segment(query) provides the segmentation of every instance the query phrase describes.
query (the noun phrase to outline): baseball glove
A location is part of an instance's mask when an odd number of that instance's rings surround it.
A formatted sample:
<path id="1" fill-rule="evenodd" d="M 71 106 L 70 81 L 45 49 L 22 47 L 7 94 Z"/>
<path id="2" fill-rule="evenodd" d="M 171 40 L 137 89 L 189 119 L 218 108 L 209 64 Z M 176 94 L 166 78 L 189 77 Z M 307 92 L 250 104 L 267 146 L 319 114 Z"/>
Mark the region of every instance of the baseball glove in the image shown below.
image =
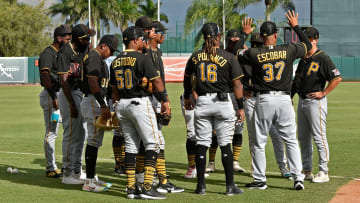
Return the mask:
<path id="1" fill-rule="evenodd" d="M 171 114 L 156 114 L 157 118 L 157 119 L 159 123 L 160 124 L 164 126 L 168 126 L 170 122 L 171 118 Z"/>
<path id="2" fill-rule="evenodd" d="M 104 119 L 100 116 L 97 118 L 94 124 L 95 127 L 101 129 L 105 129 L 103 130 L 109 131 L 113 129 L 119 128 L 120 127 L 118 118 L 114 112 L 111 112 L 111 118 L 109 119 Z"/>
<path id="3" fill-rule="evenodd" d="M 152 93 L 153 91 L 152 84 L 151 82 L 148 78 L 144 77 L 139 81 L 139 85 L 143 88 L 149 93 Z"/>

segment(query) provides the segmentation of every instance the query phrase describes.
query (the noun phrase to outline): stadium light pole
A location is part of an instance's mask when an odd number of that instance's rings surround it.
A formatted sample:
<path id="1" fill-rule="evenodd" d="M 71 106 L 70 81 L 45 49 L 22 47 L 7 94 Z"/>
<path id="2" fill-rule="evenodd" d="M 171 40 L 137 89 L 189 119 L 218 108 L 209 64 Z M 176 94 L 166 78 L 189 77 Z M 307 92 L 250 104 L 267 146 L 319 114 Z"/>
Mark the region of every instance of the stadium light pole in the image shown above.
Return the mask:
<path id="1" fill-rule="evenodd" d="M 223 0 L 223 42 L 224 50 L 226 48 L 225 35 L 225 0 Z"/>

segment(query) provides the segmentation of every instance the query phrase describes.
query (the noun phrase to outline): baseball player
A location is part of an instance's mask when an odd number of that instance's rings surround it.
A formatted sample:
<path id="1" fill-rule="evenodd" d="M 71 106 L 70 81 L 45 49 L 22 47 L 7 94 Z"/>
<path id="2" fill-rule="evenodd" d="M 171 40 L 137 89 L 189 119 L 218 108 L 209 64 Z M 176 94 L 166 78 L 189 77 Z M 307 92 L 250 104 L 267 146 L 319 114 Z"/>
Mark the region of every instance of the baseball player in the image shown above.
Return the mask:
<path id="1" fill-rule="evenodd" d="M 253 113 L 256 99 L 256 95 L 253 90 L 250 79 L 251 77 L 251 68 L 246 65 L 243 68 L 244 76 L 242 79 L 242 83 L 244 86 L 244 94 L 245 100 L 244 105 L 244 109 L 246 117 L 249 140 L 249 146 L 251 150 L 252 145 L 251 143 L 251 138 L 254 133 L 254 130 L 251 124 L 251 121 L 253 117 Z M 281 177 L 290 178 L 291 174 L 287 168 L 287 160 L 286 155 L 284 149 L 284 144 L 276 128 L 273 125 L 270 129 L 269 134 L 272 140 L 275 157 L 281 173 Z M 251 37 L 250 41 L 251 45 L 251 48 L 263 47 L 263 41 L 261 38 L 260 33 L 254 33 Z M 239 51 L 239 56 L 238 56 L 240 64 L 242 64 L 242 58 L 243 54 L 247 49 L 242 49 L 244 50 Z"/>
<path id="2" fill-rule="evenodd" d="M 161 130 L 162 128 L 161 117 L 160 112 L 161 114 L 161 104 L 155 93 L 154 95 L 150 98 L 157 117 L 158 130 L 158 134 L 160 142 L 160 151 L 157 158 L 156 168 L 156 172 L 158 176 L 159 180 L 159 184 L 157 190 L 158 192 L 165 193 L 176 193 L 183 192 L 185 189 L 178 187 L 170 182 L 167 177 L 166 171 L 165 160 L 165 140 Z M 164 84 L 164 91 L 168 98 L 168 94 L 165 85 L 165 80 L 164 65 L 162 59 L 162 53 L 158 46 L 158 45 L 163 43 L 165 38 L 165 33 L 167 29 L 158 21 L 153 21 L 152 25 L 155 29 L 156 36 L 150 41 L 150 49 L 146 49 L 148 50 L 147 54 L 150 55 L 155 67 L 156 71 L 162 80 Z"/>
<path id="3" fill-rule="evenodd" d="M 236 55 L 238 54 L 238 51 L 242 49 L 245 41 L 248 35 L 252 32 L 254 28 L 251 28 L 252 20 L 253 19 L 247 18 L 242 23 L 243 30 L 241 31 L 236 29 L 232 29 L 228 31 L 226 38 L 226 51 L 227 51 Z M 233 149 L 233 168 L 235 172 L 245 172 L 245 169 L 241 167 L 238 160 L 241 152 L 242 144 L 243 122 L 235 122 L 235 130 L 232 143 Z M 206 167 L 206 172 L 214 172 L 216 168 L 215 167 L 215 160 L 216 152 L 218 145 L 217 141 L 215 136 L 213 140 L 209 150 L 209 161 L 207 169 Z M 237 106 L 235 98 L 233 94 L 231 94 L 231 98 L 234 105 L 235 112 L 237 110 Z M 216 136 L 216 132 L 213 133 Z"/>
<path id="4" fill-rule="evenodd" d="M 305 176 L 301 173 L 302 168 L 301 163 L 300 151 L 296 137 L 296 131 L 295 114 L 290 96 L 293 66 L 293 61 L 297 58 L 305 56 L 307 51 L 311 49 L 311 44 L 298 25 L 298 15 L 293 11 L 289 11 L 286 15 L 289 21 L 289 25 L 294 29 L 304 43 L 292 44 L 276 45 L 277 37 L 277 29 L 275 23 L 268 21 L 263 23 L 260 28 L 260 34 L 264 42 L 264 47 L 254 48 L 245 51 L 244 58 L 252 68 L 251 81 L 256 92 L 256 100 L 254 109 L 252 125 L 254 125 L 254 136 L 251 141 L 252 147 L 252 165 L 254 182 L 245 185 L 250 189 L 266 189 L 266 166 L 265 147 L 270 128 L 274 125 L 277 129 L 279 134 L 285 143 L 289 162 L 290 171 L 293 177 L 295 190 L 301 190 L 305 189 L 303 181 Z"/>
<path id="5" fill-rule="evenodd" d="M 94 49 L 90 50 L 83 60 L 82 75 L 83 80 L 82 85 L 82 90 L 84 97 L 81 103 L 81 110 L 82 116 L 87 124 L 87 134 L 88 132 L 87 143 L 85 152 L 86 170 L 86 180 L 82 188 L 82 189 L 86 191 L 101 192 L 107 190 L 111 187 L 111 183 L 106 183 L 100 180 L 97 176 L 95 178 L 96 170 L 96 164 L 98 152 L 98 148 L 102 145 L 104 134 L 104 129 L 99 129 L 94 126 L 97 117 L 100 116 L 104 119 L 108 119 L 111 118 L 110 110 L 107 104 L 107 100 L 106 98 L 109 80 L 109 73 L 108 68 L 104 60 L 112 55 L 116 51 L 121 52 L 117 49 L 119 41 L 114 35 L 104 35 L 101 39 L 99 45 Z"/>
<path id="6" fill-rule="evenodd" d="M 58 54 L 57 61 L 57 73 L 60 77 L 61 87 L 58 97 L 58 99 L 62 120 L 64 130 L 62 148 L 64 173 L 62 183 L 67 184 L 83 184 L 83 178 L 80 179 L 81 175 L 82 157 L 84 142 L 86 136 L 80 109 L 80 104 L 83 96 L 81 90 L 80 92 L 81 82 L 80 65 L 88 50 L 90 36 L 94 35 L 95 31 L 82 24 L 79 24 L 72 28 L 72 40 L 61 48 Z"/>
<path id="7" fill-rule="evenodd" d="M 43 110 L 45 125 L 45 131 L 44 148 L 46 163 L 46 177 L 57 178 L 63 175 L 62 174 L 61 170 L 57 168 L 55 157 L 55 141 L 57 137 L 58 133 L 59 121 L 58 119 L 51 120 L 51 117 L 58 108 L 58 104 L 57 97 L 59 89 L 60 89 L 59 78 L 56 73 L 56 61 L 57 53 L 62 46 L 70 41 L 71 37 L 71 27 L 68 25 L 62 25 L 56 28 L 54 32 L 54 39 L 53 43 L 49 46 L 40 54 L 39 63 L 39 67 L 41 86 L 45 87 L 40 94 L 40 105 Z"/>
<path id="8" fill-rule="evenodd" d="M 163 81 L 156 72 L 150 57 L 141 53 L 143 49 L 144 34 L 143 30 L 135 26 L 126 29 L 123 34 L 123 41 L 126 47 L 125 51 L 120 53 L 112 63 L 110 71 L 110 83 L 113 88 L 112 92 L 114 99 L 119 101 L 115 108 L 117 115 L 120 120 L 125 139 L 125 165 L 127 176 L 127 197 L 131 199 L 139 197 L 146 199 L 166 199 L 166 196 L 154 190 L 152 185 L 157 155 L 159 151 L 160 143 L 159 139 L 155 113 L 151 104 L 150 98 L 151 93 L 147 92 L 141 85 L 148 88 L 150 84 L 142 84 L 149 80 L 152 85 L 154 92 L 161 103 L 161 113 L 170 114 L 169 102 L 164 91 Z M 140 147 L 140 140 L 142 140 L 145 146 L 144 183 L 141 187 L 141 194 L 136 184 L 135 175 L 135 159 Z"/>
<path id="9" fill-rule="evenodd" d="M 113 151 L 115 159 L 115 167 L 114 172 L 119 175 L 121 176 L 126 175 L 125 170 L 125 142 L 123 134 L 121 128 L 121 122 L 120 124 L 120 128 L 114 129 L 114 134 L 112 142 Z"/>
<path id="10" fill-rule="evenodd" d="M 221 149 L 222 157 L 222 162 L 224 167 L 226 179 L 226 195 L 234 195 L 244 193 L 234 184 L 233 175 L 233 160 L 231 148 L 232 137 L 234 133 L 235 117 L 234 119 L 235 112 L 230 97 L 231 89 L 234 92 L 239 109 L 237 113 L 240 122 L 244 119 L 243 103 L 241 82 L 239 78 L 243 75 L 235 56 L 219 48 L 220 35 L 218 26 L 214 23 L 206 23 L 202 28 L 202 33 L 205 40 L 205 48 L 193 53 L 186 66 L 184 77 L 184 87 L 185 109 L 189 110 L 194 108 L 190 95 L 192 91 L 191 74 L 195 72 L 196 78 L 196 92 L 198 96 L 195 109 L 195 124 L 197 147 L 196 161 L 197 177 L 197 185 L 195 193 L 202 194 L 206 193 L 205 179 L 204 178 L 206 162 L 206 152 L 211 143 L 212 129 L 216 129 L 217 139 Z"/>
<path id="11" fill-rule="evenodd" d="M 328 174 L 329 150 L 326 134 L 327 100 L 326 96 L 339 84 L 342 79 L 339 71 L 328 56 L 323 51 L 318 49 L 317 45 L 319 38 L 319 33 L 317 29 L 312 27 L 305 30 L 305 35 L 308 37 L 312 44 L 312 48 L 307 54 L 299 63 L 294 82 L 294 90 L 299 94 L 298 113 L 298 138 L 300 143 L 303 168 L 305 175 L 305 179 L 312 180 L 312 182 L 319 183 L 328 182 L 329 178 Z M 312 157 L 313 153 L 312 142 L 312 138 L 313 138 L 318 150 L 319 158 L 319 171 L 314 178 L 312 172 Z M 328 85 L 324 88 L 327 81 L 328 81 Z"/>

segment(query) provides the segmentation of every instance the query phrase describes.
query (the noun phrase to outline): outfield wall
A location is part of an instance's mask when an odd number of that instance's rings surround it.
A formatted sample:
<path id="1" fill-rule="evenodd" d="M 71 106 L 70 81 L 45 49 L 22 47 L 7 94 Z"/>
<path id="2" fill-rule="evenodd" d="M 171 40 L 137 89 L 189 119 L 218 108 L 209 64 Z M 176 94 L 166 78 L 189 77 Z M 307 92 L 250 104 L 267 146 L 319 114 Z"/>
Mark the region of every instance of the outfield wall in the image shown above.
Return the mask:
<path id="1" fill-rule="evenodd" d="M 0 84 L 34 84 L 40 82 L 39 70 L 38 65 L 38 57 L 0 57 Z M 331 58 L 341 73 L 344 80 L 360 80 L 360 57 L 344 57 L 336 56 Z M 165 73 L 166 81 L 171 82 L 181 82 L 183 79 L 184 70 L 188 57 L 163 57 L 164 64 L 165 68 Z M 110 63 L 114 57 L 112 57 L 106 62 Z"/>

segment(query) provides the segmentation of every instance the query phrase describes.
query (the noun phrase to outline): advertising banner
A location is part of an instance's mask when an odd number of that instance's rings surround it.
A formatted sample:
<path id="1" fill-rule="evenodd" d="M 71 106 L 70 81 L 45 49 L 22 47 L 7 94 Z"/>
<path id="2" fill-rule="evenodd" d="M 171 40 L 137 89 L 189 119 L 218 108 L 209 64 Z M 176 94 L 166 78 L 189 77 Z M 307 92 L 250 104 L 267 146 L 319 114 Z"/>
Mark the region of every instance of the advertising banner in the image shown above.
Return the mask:
<path id="1" fill-rule="evenodd" d="M 22 83 L 27 83 L 28 81 L 28 57 L 0 57 L 0 84 Z"/>

